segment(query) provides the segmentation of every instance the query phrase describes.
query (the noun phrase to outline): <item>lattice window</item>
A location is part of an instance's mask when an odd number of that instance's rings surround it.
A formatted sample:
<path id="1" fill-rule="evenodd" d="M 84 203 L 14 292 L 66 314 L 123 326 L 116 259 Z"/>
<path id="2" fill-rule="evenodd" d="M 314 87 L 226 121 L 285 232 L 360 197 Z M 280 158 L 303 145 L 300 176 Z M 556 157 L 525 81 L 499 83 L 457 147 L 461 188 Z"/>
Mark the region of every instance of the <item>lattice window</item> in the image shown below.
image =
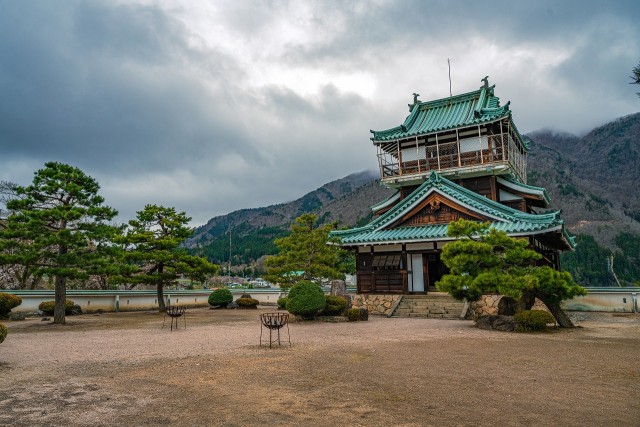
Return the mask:
<path id="1" fill-rule="evenodd" d="M 401 254 L 396 254 L 394 255 L 378 255 L 374 256 L 372 266 L 376 269 L 380 270 L 385 269 L 392 269 L 396 270 L 401 268 Z"/>

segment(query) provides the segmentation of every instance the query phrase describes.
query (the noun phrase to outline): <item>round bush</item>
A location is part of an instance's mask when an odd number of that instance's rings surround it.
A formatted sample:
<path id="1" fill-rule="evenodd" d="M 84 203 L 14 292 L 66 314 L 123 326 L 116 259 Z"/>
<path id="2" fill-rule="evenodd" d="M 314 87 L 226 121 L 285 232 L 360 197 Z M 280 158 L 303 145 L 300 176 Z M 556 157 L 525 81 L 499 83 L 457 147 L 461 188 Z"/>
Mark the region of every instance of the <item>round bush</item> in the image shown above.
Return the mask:
<path id="1" fill-rule="evenodd" d="M 325 298 L 323 293 L 319 286 L 312 282 L 308 281 L 301 281 L 292 287 L 288 295 L 288 300 L 286 304 L 286 309 L 291 313 L 295 315 L 300 316 L 305 319 L 311 319 L 315 317 L 320 310 L 324 308 L 325 304 Z"/>
<path id="2" fill-rule="evenodd" d="M 8 333 L 8 329 L 4 324 L 0 323 L 0 343 L 2 343 L 5 339 Z"/>
<path id="3" fill-rule="evenodd" d="M 346 311 L 346 316 L 349 321 L 356 321 L 361 320 L 361 313 L 359 308 L 354 307 Z"/>
<path id="4" fill-rule="evenodd" d="M 516 331 L 521 332 L 531 332 L 545 330 L 548 324 L 555 323 L 554 317 L 548 312 L 540 310 L 525 310 L 514 315 L 514 321 L 516 325 Z"/>
<path id="5" fill-rule="evenodd" d="M 347 305 L 346 299 L 340 296 L 334 295 L 329 295 L 325 297 L 325 306 L 323 312 L 324 315 L 331 316 L 339 315 L 343 312 Z"/>
<path id="6" fill-rule="evenodd" d="M 233 301 L 233 297 L 230 290 L 225 288 L 221 288 L 213 291 L 210 295 L 208 299 L 208 303 L 212 306 L 216 307 L 217 306 L 226 308 L 228 304 Z"/>
<path id="7" fill-rule="evenodd" d="M 236 300 L 236 304 L 237 302 L 239 308 L 257 309 L 259 302 L 257 299 L 249 298 L 239 298 Z"/>
<path id="8" fill-rule="evenodd" d="M 288 300 L 288 298 L 286 297 L 282 297 L 277 300 L 277 307 L 282 310 L 286 309 L 286 304 Z"/>
<path id="9" fill-rule="evenodd" d="M 8 315 L 11 310 L 12 309 L 18 306 L 22 303 L 22 299 L 15 295 L 7 293 L 0 293 L 0 317 L 4 317 Z"/>
<path id="10" fill-rule="evenodd" d="M 55 301 L 46 301 L 39 304 L 38 309 L 46 315 L 53 315 L 55 308 Z M 65 314 L 68 315 L 72 314 L 73 309 L 75 304 L 73 300 L 65 300 Z"/>

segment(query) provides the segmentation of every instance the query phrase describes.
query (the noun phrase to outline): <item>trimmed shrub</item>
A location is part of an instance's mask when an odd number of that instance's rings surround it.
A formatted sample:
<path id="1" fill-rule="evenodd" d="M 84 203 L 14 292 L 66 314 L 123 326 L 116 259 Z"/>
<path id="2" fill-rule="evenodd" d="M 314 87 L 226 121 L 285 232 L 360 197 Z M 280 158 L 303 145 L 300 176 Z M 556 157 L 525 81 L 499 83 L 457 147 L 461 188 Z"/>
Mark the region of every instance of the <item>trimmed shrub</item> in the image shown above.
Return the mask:
<path id="1" fill-rule="evenodd" d="M 305 319 L 313 319 L 321 309 L 323 309 L 325 305 L 325 299 L 324 294 L 318 285 L 309 281 L 301 281 L 293 286 L 289 292 L 288 296 L 288 300 L 286 304 L 286 309 L 291 313 L 295 315 L 300 316 Z"/>
<path id="2" fill-rule="evenodd" d="M 367 321 L 368 321 L 369 313 L 369 312 L 367 308 L 361 307 L 360 309 L 359 307 L 360 313 L 360 320 Z"/>
<path id="3" fill-rule="evenodd" d="M 0 293 L 0 317 L 6 317 L 10 312 L 14 308 L 18 306 L 22 303 L 22 299 L 15 295 L 7 293 Z"/>
<path id="4" fill-rule="evenodd" d="M 525 310 L 514 315 L 514 320 L 516 324 L 516 331 L 521 332 L 528 332 L 541 331 L 546 329 L 548 324 L 555 323 L 554 317 L 546 311 L 538 310 Z"/>
<path id="5" fill-rule="evenodd" d="M 237 302 L 239 308 L 257 309 L 259 302 L 257 299 L 250 298 L 246 298 L 242 297 L 244 298 L 239 298 L 236 300 L 236 304 Z"/>
<path id="6" fill-rule="evenodd" d="M 357 321 L 361 319 L 360 309 L 353 307 L 355 308 L 351 308 L 346 312 L 346 316 L 349 321 Z"/>
<path id="7" fill-rule="evenodd" d="M 347 305 L 346 299 L 340 296 L 334 295 L 329 295 L 325 297 L 325 306 L 322 314 L 329 316 L 333 316 L 342 314 L 345 309 Z"/>
<path id="8" fill-rule="evenodd" d="M 250 293 L 245 292 L 243 292 L 243 293 L 240 297 L 239 299 L 249 299 L 253 297 L 249 294 Z"/>
<path id="9" fill-rule="evenodd" d="M 8 329 L 4 324 L 0 323 L 0 343 L 2 343 L 5 339 L 8 333 Z"/>
<path id="10" fill-rule="evenodd" d="M 288 299 L 287 297 L 282 297 L 277 300 L 277 307 L 282 310 L 286 309 L 286 306 Z"/>
<path id="11" fill-rule="evenodd" d="M 222 307 L 226 308 L 228 304 L 233 301 L 233 297 L 230 290 L 226 288 L 221 288 L 213 291 L 210 295 L 208 299 L 208 303 L 212 306 L 217 307 Z"/>
<path id="12" fill-rule="evenodd" d="M 55 301 L 46 301 L 39 304 L 38 309 L 46 315 L 53 315 L 55 308 Z M 73 300 L 65 300 L 65 315 L 71 315 L 75 304 Z"/>

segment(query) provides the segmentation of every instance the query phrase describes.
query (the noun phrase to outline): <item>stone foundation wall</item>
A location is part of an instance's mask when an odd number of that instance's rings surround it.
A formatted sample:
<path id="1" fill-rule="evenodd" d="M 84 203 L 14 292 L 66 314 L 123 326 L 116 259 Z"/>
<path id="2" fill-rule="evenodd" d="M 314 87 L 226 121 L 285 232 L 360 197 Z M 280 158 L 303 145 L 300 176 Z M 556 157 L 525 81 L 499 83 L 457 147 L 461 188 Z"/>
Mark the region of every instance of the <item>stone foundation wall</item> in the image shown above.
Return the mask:
<path id="1" fill-rule="evenodd" d="M 361 308 L 363 307 L 367 309 L 370 314 L 381 315 L 386 315 L 390 314 L 392 308 L 402 295 L 369 294 L 356 294 L 353 298 L 353 307 Z"/>
<path id="2" fill-rule="evenodd" d="M 501 299 L 504 295 L 494 294 L 489 294 L 487 295 L 483 295 L 480 300 L 474 302 L 471 306 L 471 314 L 476 316 L 491 315 L 498 315 L 498 306 Z M 546 305 L 540 300 L 537 297 L 534 304 L 531 308 L 531 310 L 541 310 L 545 311 L 550 312 Z"/>

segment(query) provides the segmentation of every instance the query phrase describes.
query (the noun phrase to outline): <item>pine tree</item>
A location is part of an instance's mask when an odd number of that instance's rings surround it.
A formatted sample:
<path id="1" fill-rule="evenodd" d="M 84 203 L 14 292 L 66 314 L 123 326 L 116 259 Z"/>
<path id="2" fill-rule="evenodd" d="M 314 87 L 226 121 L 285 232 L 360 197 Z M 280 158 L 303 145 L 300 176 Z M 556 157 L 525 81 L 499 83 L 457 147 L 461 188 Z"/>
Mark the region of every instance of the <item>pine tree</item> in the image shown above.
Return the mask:
<path id="1" fill-rule="evenodd" d="M 123 245 L 125 262 L 137 270 L 132 274 L 118 276 L 117 281 L 138 284 L 152 284 L 156 286 L 159 311 L 165 311 L 165 305 L 163 295 L 164 286 L 175 281 L 182 275 L 198 280 L 204 280 L 207 274 L 214 274 L 219 266 L 210 263 L 203 257 L 189 255 L 185 249 L 180 247 L 181 243 L 194 232 L 187 225 L 192 218 L 186 216 L 185 212 L 176 212 L 175 208 L 153 205 L 146 205 L 142 211 L 138 211 L 136 219 L 129 221 L 127 229 L 123 235 L 115 240 Z"/>
<path id="2" fill-rule="evenodd" d="M 106 243 L 110 240 L 117 230 L 108 223 L 118 214 L 114 209 L 103 205 L 104 199 L 98 195 L 99 184 L 78 168 L 55 162 L 47 162 L 44 168 L 35 172 L 32 184 L 26 187 L 15 186 L 15 196 L 6 202 L 8 213 L 4 227 L 0 232 L 0 263 L 17 265 L 32 268 L 35 275 L 53 277 L 55 285 L 55 300 L 54 323 L 65 324 L 66 283 L 68 279 L 84 279 L 104 262 Z"/>
<path id="3" fill-rule="evenodd" d="M 531 307 L 536 297 L 545 303 L 562 326 L 573 326 L 559 306 L 562 301 L 579 295 L 585 295 L 586 291 L 574 282 L 569 273 L 556 271 L 547 266 L 535 266 L 541 255 L 529 248 L 527 240 L 511 238 L 503 231 L 488 228 L 487 224 L 462 219 L 449 224 L 448 235 L 458 239 L 446 245 L 443 249 L 441 259 L 450 270 L 449 274 L 444 275 L 437 284 L 438 289 L 449 293 L 456 298 L 477 301 L 483 294 L 498 293 L 518 301 L 517 312 Z"/>
<path id="4" fill-rule="evenodd" d="M 317 218 L 316 214 L 304 214 L 295 219 L 291 227 L 291 235 L 273 241 L 279 250 L 279 254 L 267 258 L 265 262 L 267 269 L 266 279 L 274 283 L 279 283 L 282 288 L 287 289 L 302 280 L 333 279 L 345 278 L 341 266 L 344 262 L 345 257 L 342 249 L 336 245 L 332 245 L 329 239 L 329 232 L 337 227 L 335 223 L 320 226 L 316 226 Z"/>

